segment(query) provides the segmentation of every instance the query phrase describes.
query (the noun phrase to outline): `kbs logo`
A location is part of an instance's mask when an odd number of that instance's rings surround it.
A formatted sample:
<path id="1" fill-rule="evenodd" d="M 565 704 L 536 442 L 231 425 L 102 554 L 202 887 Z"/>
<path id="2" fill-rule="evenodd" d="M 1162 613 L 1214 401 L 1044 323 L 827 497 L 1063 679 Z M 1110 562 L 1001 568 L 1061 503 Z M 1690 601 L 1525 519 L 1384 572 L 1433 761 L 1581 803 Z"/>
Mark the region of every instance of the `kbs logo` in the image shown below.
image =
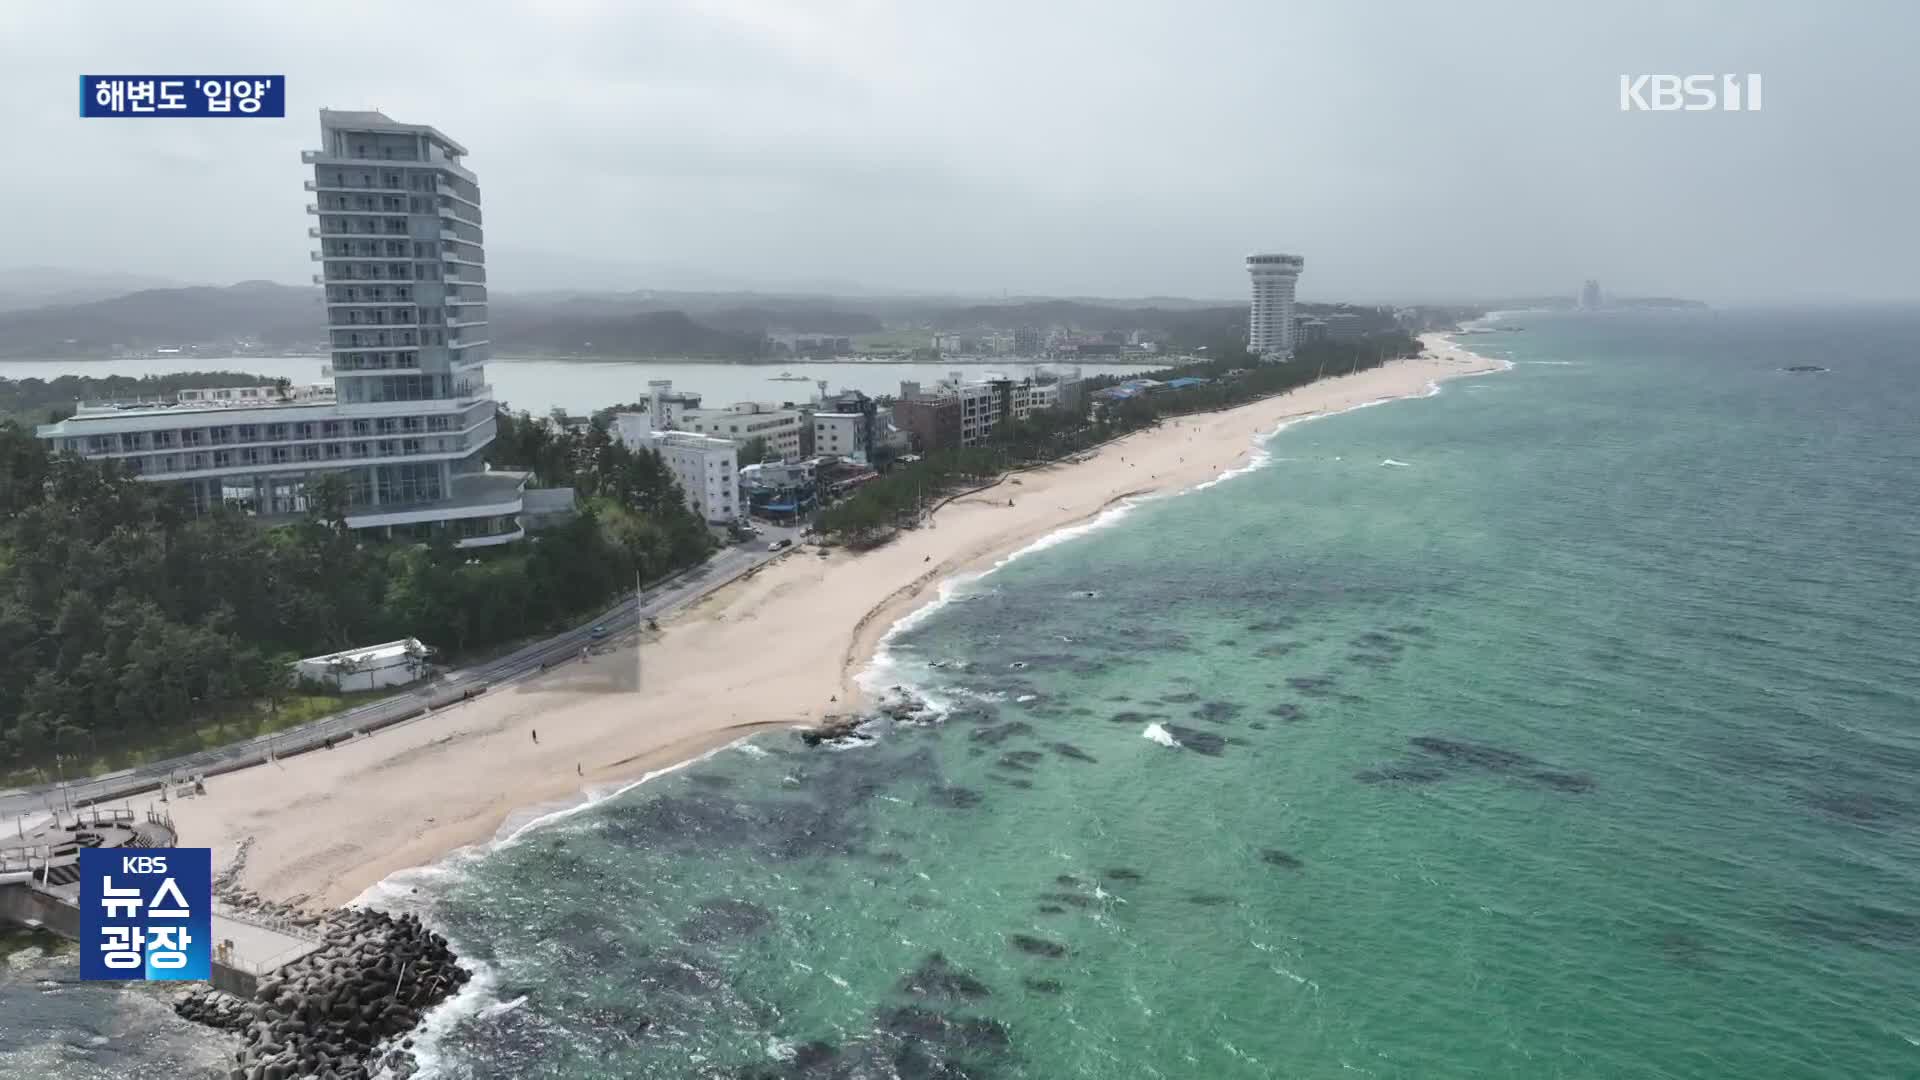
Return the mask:
<path id="1" fill-rule="evenodd" d="M 1759 74 L 1691 75 L 1623 75 L 1619 76 L 1620 111 L 1762 111 L 1762 78 Z"/>

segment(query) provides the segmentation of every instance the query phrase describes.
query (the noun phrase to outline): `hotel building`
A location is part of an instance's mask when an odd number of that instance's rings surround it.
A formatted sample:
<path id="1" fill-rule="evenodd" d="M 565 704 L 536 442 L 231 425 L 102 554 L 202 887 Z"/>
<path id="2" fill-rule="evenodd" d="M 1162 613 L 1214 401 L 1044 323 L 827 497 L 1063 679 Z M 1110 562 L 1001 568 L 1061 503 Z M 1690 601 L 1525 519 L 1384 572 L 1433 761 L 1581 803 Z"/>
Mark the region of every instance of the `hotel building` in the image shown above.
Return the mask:
<path id="1" fill-rule="evenodd" d="M 195 392 L 165 404 L 82 406 L 74 416 L 36 431 L 57 450 L 116 460 L 141 480 L 182 484 L 199 511 L 225 505 L 267 518 L 308 511 L 308 485 L 319 476 L 338 473 L 346 482 L 348 527 L 392 538 L 422 538 L 448 531 L 462 548 L 519 540 L 526 474 L 487 471 L 482 455 L 494 436 L 495 402 L 483 371 L 488 353 L 486 281 L 477 177 L 462 164 L 465 148 L 431 127 L 395 122 L 379 112 L 321 111 L 321 149 L 301 154 L 313 168 L 310 237 L 316 239 L 331 362 L 321 373 L 332 380 L 331 390 L 307 388 L 269 401 L 240 390 Z"/>
<path id="2" fill-rule="evenodd" d="M 1294 345 L 1294 304 L 1297 279 L 1303 268 L 1304 258 L 1297 255 L 1269 253 L 1248 255 L 1245 262 L 1251 281 L 1251 303 L 1249 323 L 1249 351 L 1264 359 L 1285 359 L 1291 355 Z"/>

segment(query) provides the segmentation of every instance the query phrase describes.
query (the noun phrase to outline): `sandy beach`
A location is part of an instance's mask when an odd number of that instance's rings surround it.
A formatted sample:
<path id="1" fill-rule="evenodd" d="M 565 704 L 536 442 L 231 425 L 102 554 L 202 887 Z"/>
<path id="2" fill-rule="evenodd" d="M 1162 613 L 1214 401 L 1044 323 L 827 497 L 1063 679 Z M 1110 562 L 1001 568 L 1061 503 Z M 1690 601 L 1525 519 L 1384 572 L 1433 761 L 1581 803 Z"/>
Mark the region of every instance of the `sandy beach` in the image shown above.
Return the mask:
<path id="1" fill-rule="evenodd" d="M 515 810 L 607 791 L 767 727 L 796 725 L 857 707 L 859 676 L 890 626 L 934 597 L 941 580 L 976 571 L 1058 529 L 1091 519 L 1124 498 L 1184 490 L 1244 464 L 1261 436 L 1287 421 L 1384 399 L 1420 395 L 1439 380 L 1500 369 L 1503 365 L 1426 334 L 1427 354 L 1222 412 L 1178 419 L 1109 444 L 1084 460 L 1035 469 L 943 506 L 931 523 L 869 553 L 796 551 L 593 657 L 493 691 L 469 703 L 337 747 L 213 778 L 206 795 L 173 804 L 182 844 L 212 846 L 217 873 L 251 837 L 238 884 L 271 899 L 324 907 L 347 902 L 387 875 L 491 838 Z"/>

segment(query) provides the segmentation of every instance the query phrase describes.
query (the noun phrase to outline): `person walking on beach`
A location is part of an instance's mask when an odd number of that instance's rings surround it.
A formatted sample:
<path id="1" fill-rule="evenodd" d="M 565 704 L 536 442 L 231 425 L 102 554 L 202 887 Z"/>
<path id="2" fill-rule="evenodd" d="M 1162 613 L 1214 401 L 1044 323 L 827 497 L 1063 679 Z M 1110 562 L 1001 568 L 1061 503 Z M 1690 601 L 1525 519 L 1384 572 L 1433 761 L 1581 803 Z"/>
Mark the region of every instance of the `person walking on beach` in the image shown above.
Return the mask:
<path id="1" fill-rule="evenodd" d="M 576 772 L 578 776 L 583 776 L 583 769 L 581 764 L 577 762 L 576 767 Z"/>
<path id="2" fill-rule="evenodd" d="M 532 740 L 534 744 L 538 744 L 538 738 L 537 729 L 532 729 L 531 734 Z"/>

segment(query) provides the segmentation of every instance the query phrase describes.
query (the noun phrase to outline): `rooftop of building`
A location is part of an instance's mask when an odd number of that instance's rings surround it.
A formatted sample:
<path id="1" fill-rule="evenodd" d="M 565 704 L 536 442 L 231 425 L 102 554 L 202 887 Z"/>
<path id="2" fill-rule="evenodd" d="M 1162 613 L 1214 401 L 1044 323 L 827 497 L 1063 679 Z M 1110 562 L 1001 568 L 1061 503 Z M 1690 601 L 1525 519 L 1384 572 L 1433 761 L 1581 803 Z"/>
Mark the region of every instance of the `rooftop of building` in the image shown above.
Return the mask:
<path id="1" fill-rule="evenodd" d="M 369 646 L 359 647 L 314 657 L 303 658 L 299 663 L 308 664 L 329 664 L 337 662 L 358 665 L 383 665 L 412 656 L 425 656 L 428 650 L 426 646 L 413 637 Z"/>
<path id="2" fill-rule="evenodd" d="M 323 128 L 336 130 L 424 134 L 442 144 L 455 154 L 463 156 L 468 153 L 465 147 L 432 126 L 397 122 L 378 110 L 333 110 L 322 108 L 320 114 Z"/>
<path id="3" fill-rule="evenodd" d="M 185 390 L 180 397 L 172 401 L 118 400 L 80 402 L 72 419 L 88 419 L 167 414 L 207 410 L 258 409 L 274 407 L 337 403 L 332 385 L 319 384 L 309 386 L 291 387 L 282 394 L 275 386 L 265 386 Z M 219 390 L 232 390 L 234 397 L 216 399 L 207 396 Z M 263 392 L 265 396 L 244 396 Z"/>

